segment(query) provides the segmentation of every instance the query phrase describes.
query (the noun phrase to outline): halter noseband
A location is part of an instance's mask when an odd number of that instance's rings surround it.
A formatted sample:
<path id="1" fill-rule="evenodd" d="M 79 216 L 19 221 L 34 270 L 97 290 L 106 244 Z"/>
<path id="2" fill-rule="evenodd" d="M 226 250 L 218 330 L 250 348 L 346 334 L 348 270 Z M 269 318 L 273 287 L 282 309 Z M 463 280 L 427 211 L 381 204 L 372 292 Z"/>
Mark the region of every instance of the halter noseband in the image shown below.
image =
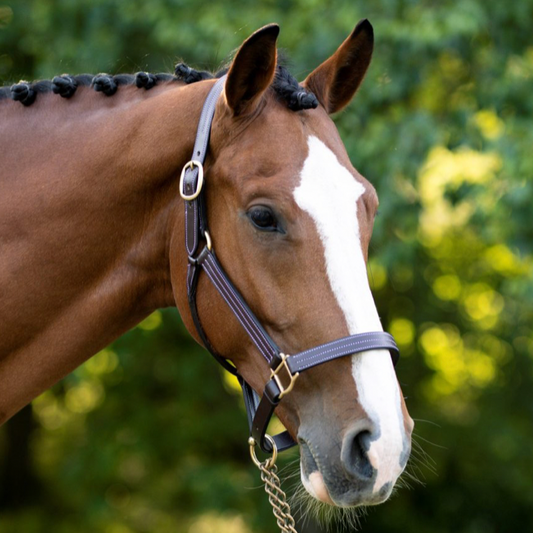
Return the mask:
<path id="1" fill-rule="evenodd" d="M 274 447 L 282 451 L 297 444 L 286 430 L 271 438 L 265 436 L 268 424 L 282 397 L 291 391 L 300 373 L 313 367 L 334 359 L 365 351 L 383 349 L 389 350 L 395 365 L 399 357 L 399 350 L 392 336 L 382 331 L 352 335 L 306 350 L 295 355 L 285 355 L 268 334 L 226 274 L 216 258 L 208 231 L 205 203 L 203 165 L 208 147 L 210 131 L 217 101 L 223 89 L 226 76 L 222 76 L 212 87 L 204 103 L 199 122 L 192 158 L 184 167 L 180 179 L 180 195 L 185 201 L 185 238 L 188 257 L 187 282 L 188 299 L 193 320 L 203 344 L 223 367 L 237 377 L 242 387 L 252 441 L 259 444 L 263 451 L 272 452 Z M 266 384 L 261 398 L 227 360 L 216 353 L 209 341 L 201 324 L 196 303 L 196 297 L 199 275 L 202 268 L 271 368 L 271 378 Z M 206 241 L 200 251 L 199 240 Z"/>

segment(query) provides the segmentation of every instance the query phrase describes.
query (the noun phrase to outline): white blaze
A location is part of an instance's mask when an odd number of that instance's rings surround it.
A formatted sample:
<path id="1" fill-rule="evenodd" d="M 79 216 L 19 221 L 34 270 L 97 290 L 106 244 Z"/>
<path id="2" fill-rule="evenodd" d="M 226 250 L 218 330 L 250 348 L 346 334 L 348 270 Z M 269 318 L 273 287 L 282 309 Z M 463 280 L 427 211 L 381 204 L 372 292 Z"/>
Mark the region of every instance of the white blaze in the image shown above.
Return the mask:
<path id="1" fill-rule="evenodd" d="M 299 207 L 310 215 L 314 221 L 324 247 L 327 272 L 332 290 L 344 314 L 350 334 L 383 330 L 369 286 L 365 263 L 360 240 L 359 224 L 357 214 L 357 200 L 366 190 L 338 160 L 334 153 L 316 137 L 309 135 L 308 142 L 309 153 L 301 172 L 301 182 L 294 192 L 294 198 Z M 352 355 L 352 371 L 361 404 L 379 432 L 379 438 L 373 441 L 367 455 L 379 473 L 373 490 L 379 490 L 386 482 L 395 481 L 402 469 L 399 463 L 403 448 L 404 431 L 399 388 L 389 352 L 382 350 Z"/>

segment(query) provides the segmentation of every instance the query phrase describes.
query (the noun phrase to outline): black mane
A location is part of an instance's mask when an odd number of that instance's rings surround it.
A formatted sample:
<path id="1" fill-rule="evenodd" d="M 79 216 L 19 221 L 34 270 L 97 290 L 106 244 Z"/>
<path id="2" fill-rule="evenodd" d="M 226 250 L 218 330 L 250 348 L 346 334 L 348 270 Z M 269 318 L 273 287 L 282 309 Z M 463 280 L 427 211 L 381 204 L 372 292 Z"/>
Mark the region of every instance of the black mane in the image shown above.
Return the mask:
<path id="1" fill-rule="evenodd" d="M 89 87 L 108 96 L 113 96 L 122 85 L 134 85 L 140 89 L 148 90 L 162 82 L 182 82 L 189 84 L 208 79 L 219 78 L 227 72 L 227 68 L 216 73 L 194 70 L 182 62 L 175 66 L 175 74 L 139 72 L 133 75 L 127 74 L 112 75 L 104 74 L 93 75 L 87 74 L 72 76 L 65 74 L 55 77 L 51 80 L 45 80 L 33 82 L 22 81 L 9 87 L 0 87 L 0 100 L 10 98 L 26 106 L 30 106 L 40 94 L 52 92 L 66 98 L 73 97 L 78 87 Z M 279 97 L 286 102 L 289 109 L 297 111 L 317 107 L 318 102 L 314 94 L 303 88 L 284 66 L 278 64 L 272 87 Z"/>

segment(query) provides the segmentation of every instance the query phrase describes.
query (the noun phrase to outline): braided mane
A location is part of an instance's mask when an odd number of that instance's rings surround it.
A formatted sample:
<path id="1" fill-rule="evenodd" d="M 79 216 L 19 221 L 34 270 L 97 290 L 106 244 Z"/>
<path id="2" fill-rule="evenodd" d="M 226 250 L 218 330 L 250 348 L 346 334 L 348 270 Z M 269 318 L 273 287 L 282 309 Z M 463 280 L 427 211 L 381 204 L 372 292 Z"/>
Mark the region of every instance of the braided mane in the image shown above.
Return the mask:
<path id="1" fill-rule="evenodd" d="M 175 68 L 175 74 L 139 72 L 135 74 L 121 74 L 117 75 L 101 74 L 94 75 L 86 74 L 72 76 L 65 74 L 55 77 L 51 80 L 45 80 L 33 82 L 22 81 L 9 87 L 0 88 L 0 100 L 8 98 L 19 102 L 25 106 L 29 106 L 34 103 L 39 94 L 52 92 L 64 98 L 71 98 L 80 86 L 88 87 L 109 97 L 114 95 L 122 85 L 134 85 L 140 89 L 149 90 L 162 82 L 182 82 L 189 84 L 208 79 L 218 78 L 225 74 L 228 69 L 223 69 L 215 74 L 207 71 L 199 71 L 191 68 L 184 63 L 179 63 Z M 278 64 L 272 87 L 279 97 L 286 102 L 289 109 L 296 111 L 304 109 L 317 108 L 318 101 L 313 93 L 303 88 L 284 66 Z"/>

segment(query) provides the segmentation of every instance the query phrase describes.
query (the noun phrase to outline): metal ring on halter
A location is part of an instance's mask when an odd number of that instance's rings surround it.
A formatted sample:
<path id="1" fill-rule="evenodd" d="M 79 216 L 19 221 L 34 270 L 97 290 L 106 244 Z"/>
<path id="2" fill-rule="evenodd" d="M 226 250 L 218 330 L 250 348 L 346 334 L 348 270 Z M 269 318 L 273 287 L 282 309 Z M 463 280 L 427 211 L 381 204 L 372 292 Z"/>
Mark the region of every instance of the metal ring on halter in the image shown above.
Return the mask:
<path id="1" fill-rule="evenodd" d="M 272 467 L 275 463 L 277 459 L 278 452 L 276 444 L 273 438 L 269 435 L 265 434 L 264 438 L 271 444 L 272 448 L 272 456 L 268 459 L 263 462 L 263 463 L 259 461 L 255 452 L 256 440 L 252 437 L 249 438 L 248 441 L 250 448 L 250 454 L 253 461 L 257 467 L 261 469 L 262 465 L 263 466 L 268 469 Z"/>
<path id="2" fill-rule="evenodd" d="M 206 239 L 206 245 L 208 250 L 211 251 L 212 247 L 212 243 L 211 238 L 208 232 L 206 231 L 204 231 L 205 241 Z"/>
<path id="3" fill-rule="evenodd" d="M 180 195 L 183 199 L 187 201 L 191 201 L 197 198 L 201 192 L 204 180 L 204 176 L 203 167 L 202 163 L 196 160 L 190 160 L 183 168 L 180 178 L 179 189 Z M 191 172 L 195 167 L 199 168 L 198 169 L 198 177 L 196 186 L 196 190 L 190 195 L 185 194 L 184 189 L 183 191 L 184 180 L 187 169 L 191 169 Z"/>

